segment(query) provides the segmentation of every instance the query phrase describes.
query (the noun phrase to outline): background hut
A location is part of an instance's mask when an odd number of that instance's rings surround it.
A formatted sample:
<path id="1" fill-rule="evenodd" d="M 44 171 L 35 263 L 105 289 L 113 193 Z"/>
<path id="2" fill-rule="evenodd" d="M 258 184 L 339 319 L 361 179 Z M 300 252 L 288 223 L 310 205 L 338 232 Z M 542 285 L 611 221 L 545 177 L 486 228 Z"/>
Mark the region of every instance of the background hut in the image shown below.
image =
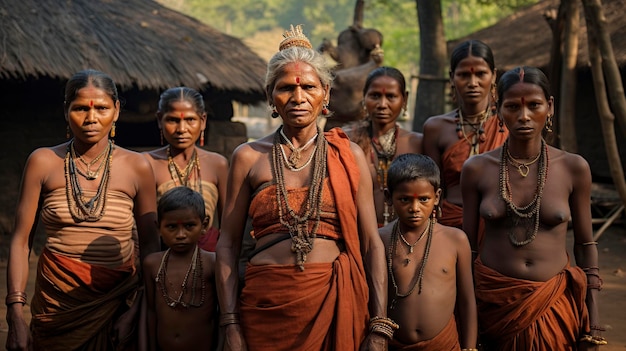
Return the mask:
<path id="1" fill-rule="evenodd" d="M 550 56 L 552 44 L 552 31 L 545 14 L 555 14 L 558 9 L 558 2 L 550 1 L 542 1 L 503 19 L 494 25 L 464 37 L 448 42 L 448 49 L 450 53 L 458 43 L 470 39 L 482 40 L 492 48 L 499 74 L 517 66 L 524 65 L 539 67 L 548 75 L 550 71 Z M 587 39 L 587 30 L 585 20 L 581 17 L 579 31 L 579 48 L 577 62 L 577 81 L 575 126 L 578 151 L 590 164 L 595 182 L 611 182 L 608 163 L 603 142 L 599 116 L 597 110 L 590 69 Z M 626 67 L 626 18 L 622 15 L 626 9 L 626 0 L 613 0 L 603 3 L 603 9 L 607 23 L 607 29 L 610 33 L 616 60 L 622 74 L 622 81 L 626 81 L 624 71 Z M 622 163 L 626 165 L 626 132 L 616 125 L 616 132 Z"/>
<path id="2" fill-rule="evenodd" d="M 168 87 L 183 85 L 198 89 L 203 93 L 209 110 L 210 122 L 207 133 L 208 149 L 227 154 L 238 144 L 246 140 L 245 125 L 228 122 L 233 113 L 232 101 L 250 104 L 264 100 L 263 77 L 267 64 L 239 40 L 224 34 L 194 19 L 149 0 L 0 0 L 0 116 L 4 126 L 0 130 L 1 165 L 0 170 L 0 231 L 6 233 L 11 229 L 21 174 L 27 155 L 37 147 L 57 144 L 64 141 L 66 125 L 62 110 L 64 84 L 75 72 L 87 68 L 98 69 L 111 75 L 118 85 L 124 104 L 117 130 L 116 144 L 129 147 L 154 147 L 159 145 L 160 139 L 154 116 L 159 94 Z"/>

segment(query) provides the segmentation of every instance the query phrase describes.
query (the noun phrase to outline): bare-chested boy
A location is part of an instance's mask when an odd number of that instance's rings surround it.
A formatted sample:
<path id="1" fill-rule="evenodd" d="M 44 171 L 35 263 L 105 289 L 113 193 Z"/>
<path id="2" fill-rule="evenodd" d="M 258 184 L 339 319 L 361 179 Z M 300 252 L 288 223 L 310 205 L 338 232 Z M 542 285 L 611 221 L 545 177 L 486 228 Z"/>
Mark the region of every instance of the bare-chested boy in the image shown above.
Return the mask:
<path id="1" fill-rule="evenodd" d="M 436 213 L 441 196 L 439 168 L 428 156 L 416 154 L 403 154 L 393 161 L 389 169 L 385 197 L 389 205 L 393 207 L 399 218 L 379 230 L 386 248 L 389 277 L 388 316 L 400 325 L 389 345 L 389 350 L 475 350 L 477 340 L 477 316 L 471 269 L 471 252 L 467 236 L 459 229 L 437 224 Z M 455 318 L 455 304 L 458 304 L 459 335 Z"/>
<path id="2" fill-rule="evenodd" d="M 166 251 L 154 253 L 146 257 L 143 266 L 148 309 L 148 332 L 150 350 L 213 350 L 217 341 L 215 323 L 217 307 L 214 277 L 215 254 L 200 249 L 197 244 L 202 233 L 206 230 L 208 225 L 203 198 L 200 194 L 186 187 L 176 187 L 165 193 L 159 201 L 157 211 L 159 229 L 164 243 L 170 248 Z"/>

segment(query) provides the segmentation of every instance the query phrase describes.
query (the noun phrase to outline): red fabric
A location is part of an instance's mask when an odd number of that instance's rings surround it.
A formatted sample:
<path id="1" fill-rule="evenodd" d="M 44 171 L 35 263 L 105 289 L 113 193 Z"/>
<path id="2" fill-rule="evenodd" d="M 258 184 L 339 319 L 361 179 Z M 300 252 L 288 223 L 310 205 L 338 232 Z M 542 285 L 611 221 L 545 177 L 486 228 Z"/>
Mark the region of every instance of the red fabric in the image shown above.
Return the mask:
<path id="1" fill-rule="evenodd" d="M 389 343 L 389 350 L 392 351 L 459 351 L 460 349 L 459 338 L 455 319 L 453 315 L 450 320 L 441 332 L 431 339 L 420 341 L 414 344 L 408 345 L 401 343 L 393 338 Z"/>
<path id="2" fill-rule="evenodd" d="M 117 269 L 113 269 L 92 265 L 56 254 L 46 249 L 39 258 L 35 290 L 31 306 L 32 316 L 31 328 L 36 349 L 47 350 L 71 350 L 76 349 L 99 350 L 110 350 L 115 348 L 115 340 L 128 340 L 129 335 L 116 335 L 115 322 L 128 307 L 135 297 L 139 284 L 139 278 L 135 271 L 132 260 Z"/>
<path id="3" fill-rule="evenodd" d="M 582 334 L 589 331 L 589 321 L 585 302 L 586 290 L 586 276 L 580 268 L 568 265 L 559 273 L 548 281 L 543 282 L 524 280 L 505 276 L 486 266 L 477 258 L 474 265 L 475 288 L 481 337 L 481 344 L 485 345 L 487 350 L 577 350 L 576 345 Z"/>
<path id="4" fill-rule="evenodd" d="M 368 289 L 361 255 L 357 223 L 356 195 L 359 181 L 359 170 L 350 148 L 350 142 L 346 135 L 337 128 L 325 133 L 328 142 L 327 163 L 330 182 L 341 224 L 341 235 L 347 249 L 333 263 L 305 263 L 305 270 L 301 272 L 295 265 L 273 265 L 247 266 L 244 286 L 241 297 L 241 310 L 242 326 L 249 350 L 358 350 L 365 336 L 369 317 L 368 308 Z"/>
<path id="5" fill-rule="evenodd" d="M 438 220 L 440 224 L 444 225 L 458 228 L 463 230 L 463 208 L 444 199 L 441 204 L 442 216 Z M 485 224 L 484 219 L 480 216 L 479 222 L 479 226 L 477 235 L 477 239 L 478 247 L 480 247 L 484 237 L 485 233 Z"/>
<path id="6" fill-rule="evenodd" d="M 220 233 L 218 229 L 211 226 L 203 235 L 201 235 L 198 241 L 198 245 L 200 248 L 210 252 L 215 252 L 215 249 Z"/>
<path id="7" fill-rule="evenodd" d="M 442 180 L 446 187 L 451 187 L 460 184 L 460 176 L 463 164 L 469 157 L 471 146 L 465 139 L 460 139 L 442 154 Z M 495 117 L 491 117 L 483 125 L 486 141 L 479 143 L 479 152 L 482 153 L 495 149 L 502 145 L 508 136 L 508 130 L 504 129 L 504 132 L 500 133 L 499 119 Z M 474 132 L 467 135 L 468 138 L 472 137 Z"/>

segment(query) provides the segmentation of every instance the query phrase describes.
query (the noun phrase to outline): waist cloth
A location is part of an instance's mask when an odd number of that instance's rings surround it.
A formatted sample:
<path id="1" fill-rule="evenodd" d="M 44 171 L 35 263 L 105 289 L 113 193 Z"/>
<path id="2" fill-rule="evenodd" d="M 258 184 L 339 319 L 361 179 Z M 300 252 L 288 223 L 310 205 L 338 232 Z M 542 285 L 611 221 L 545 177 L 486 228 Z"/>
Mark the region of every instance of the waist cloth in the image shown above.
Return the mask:
<path id="1" fill-rule="evenodd" d="M 423 340 L 411 345 L 404 344 L 394 339 L 390 340 L 389 345 L 389 350 L 394 351 L 460 351 L 459 338 L 455 318 L 453 314 L 446 326 L 434 337 L 428 340 Z"/>
<path id="2" fill-rule="evenodd" d="M 140 282 L 132 259 L 116 269 L 93 265 L 60 255 L 45 248 L 39 259 L 37 271 L 34 296 L 31 305 L 32 318 L 31 327 L 35 349 L 48 350 L 109 350 L 120 349 L 120 344 L 130 343 L 134 342 L 133 330 L 117 330 L 115 323 L 134 301 Z"/>
<path id="3" fill-rule="evenodd" d="M 206 216 L 209 218 L 208 230 L 202 234 L 198 241 L 198 246 L 203 249 L 211 252 L 215 252 L 215 247 L 219 238 L 219 231 L 215 226 L 213 228 L 214 218 L 217 214 L 216 210 L 219 196 L 218 188 L 214 183 L 206 181 L 201 181 L 202 187 L 202 192 L 201 194 L 204 200 Z M 172 180 L 170 180 L 157 186 L 157 202 L 165 192 L 179 185 Z M 195 178 L 190 181 L 189 187 L 194 190 L 199 192 L 200 188 Z"/>
<path id="4" fill-rule="evenodd" d="M 589 320 L 585 301 L 587 284 L 585 274 L 580 268 L 567 265 L 564 269 L 549 280 L 544 282 L 519 279 L 505 276 L 483 264 L 479 256 L 474 263 L 475 288 L 479 321 L 480 340 L 487 350 L 577 350 L 576 345 L 582 334 L 589 332 Z"/>
<path id="5" fill-rule="evenodd" d="M 343 240 L 346 248 L 335 261 L 327 263 L 305 263 L 303 272 L 295 264 L 285 265 L 246 265 L 245 282 L 240 299 L 241 326 L 250 351 L 265 350 L 357 350 L 365 336 L 369 319 L 368 306 L 368 289 L 360 249 L 357 221 L 356 194 L 359 182 L 359 170 L 350 148 L 350 141 L 340 128 L 324 133 L 329 145 L 327 153 L 329 182 L 334 196 Z"/>

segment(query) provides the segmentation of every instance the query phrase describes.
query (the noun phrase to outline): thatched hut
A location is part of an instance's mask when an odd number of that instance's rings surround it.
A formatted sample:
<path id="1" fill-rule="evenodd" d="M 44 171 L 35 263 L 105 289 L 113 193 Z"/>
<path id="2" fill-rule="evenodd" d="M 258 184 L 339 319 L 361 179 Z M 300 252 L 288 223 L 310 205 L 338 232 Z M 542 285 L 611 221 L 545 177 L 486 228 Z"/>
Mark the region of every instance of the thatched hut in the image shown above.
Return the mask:
<path id="1" fill-rule="evenodd" d="M 558 2 L 545 0 L 519 11 L 505 18 L 493 25 L 462 38 L 456 39 L 448 42 L 449 53 L 460 42 L 470 39 L 478 39 L 489 45 L 493 51 L 499 73 L 521 65 L 535 66 L 540 68 L 549 75 L 550 56 L 552 41 L 552 30 L 545 16 L 550 11 L 558 11 Z M 578 151 L 590 164 L 594 179 L 600 181 L 610 181 L 610 173 L 602 137 L 599 117 L 597 111 L 591 76 L 588 50 L 586 25 L 582 8 L 580 21 L 576 105 L 576 126 Z M 625 70 L 626 66 L 626 20 L 622 14 L 626 11 L 626 0 L 612 0 L 604 3 L 603 8 L 616 59 L 622 73 L 622 80 L 626 82 Z M 626 131 L 622 131 L 616 124 L 616 130 L 622 162 L 626 166 Z"/>
<path id="2" fill-rule="evenodd" d="M 204 95 L 210 110 L 209 142 L 216 126 L 224 125 L 232 115 L 232 101 L 250 104 L 264 100 L 263 76 L 267 64 L 238 39 L 224 34 L 194 19 L 149 0 L 0 0 L 0 117 L 5 127 L 0 130 L 1 165 L 0 178 L 0 211 L 6 218 L 0 221 L 0 229 L 10 227 L 7 218 L 12 218 L 20 176 L 27 155 L 36 147 L 57 144 L 65 139 L 65 123 L 62 110 L 64 84 L 73 73 L 86 68 L 102 70 L 113 77 L 125 102 L 118 126 L 117 143 L 122 146 L 158 146 L 160 137 L 153 117 L 160 92 L 169 87 L 183 85 L 199 89 Z M 226 140 L 220 145 L 214 145 L 217 151 L 233 149 L 232 141 Z M 224 128 L 218 132 L 226 136 L 231 130 Z"/>

